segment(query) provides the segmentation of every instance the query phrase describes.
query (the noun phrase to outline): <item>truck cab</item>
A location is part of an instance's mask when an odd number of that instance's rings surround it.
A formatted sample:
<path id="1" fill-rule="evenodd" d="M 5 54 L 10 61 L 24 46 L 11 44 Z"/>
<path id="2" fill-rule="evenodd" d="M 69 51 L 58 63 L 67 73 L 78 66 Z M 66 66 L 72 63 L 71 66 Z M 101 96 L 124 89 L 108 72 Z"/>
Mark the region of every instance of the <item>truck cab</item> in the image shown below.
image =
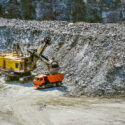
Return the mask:
<path id="1" fill-rule="evenodd" d="M 41 85 L 45 83 L 45 79 L 44 78 L 46 77 L 42 76 L 35 76 L 35 77 L 33 81 L 33 87 L 41 88 L 40 87 Z"/>

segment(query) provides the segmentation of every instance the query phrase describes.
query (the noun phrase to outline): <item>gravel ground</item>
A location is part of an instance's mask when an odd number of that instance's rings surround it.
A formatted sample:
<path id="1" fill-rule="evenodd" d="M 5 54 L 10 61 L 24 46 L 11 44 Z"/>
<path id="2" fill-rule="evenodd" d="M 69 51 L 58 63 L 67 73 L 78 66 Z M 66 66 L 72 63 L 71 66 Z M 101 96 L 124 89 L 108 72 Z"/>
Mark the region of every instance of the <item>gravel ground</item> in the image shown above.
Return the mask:
<path id="1" fill-rule="evenodd" d="M 84 125 L 82 124 L 89 125 L 124 125 L 125 123 L 125 102 L 124 97 L 102 98 L 85 97 L 85 96 L 75 98 L 73 97 L 68 97 L 64 96 L 65 90 L 63 87 L 46 89 L 42 90 L 36 90 L 32 87 L 28 85 L 32 85 L 32 82 L 23 85 L 18 83 L 4 83 L 2 77 L 0 80 L 0 125 Z"/>

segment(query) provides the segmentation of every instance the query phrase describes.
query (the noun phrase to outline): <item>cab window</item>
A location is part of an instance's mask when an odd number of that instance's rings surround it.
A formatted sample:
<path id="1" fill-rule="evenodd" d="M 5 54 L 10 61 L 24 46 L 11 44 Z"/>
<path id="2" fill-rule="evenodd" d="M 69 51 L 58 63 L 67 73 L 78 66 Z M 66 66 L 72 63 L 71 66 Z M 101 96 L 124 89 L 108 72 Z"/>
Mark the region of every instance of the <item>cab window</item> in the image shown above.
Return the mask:
<path id="1" fill-rule="evenodd" d="M 40 82 L 41 81 L 44 79 L 40 78 Z"/>
<path id="2" fill-rule="evenodd" d="M 18 63 L 15 63 L 15 67 L 18 68 L 19 67 Z"/>
<path id="3" fill-rule="evenodd" d="M 39 78 L 34 78 L 35 81 L 39 81 Z"/>

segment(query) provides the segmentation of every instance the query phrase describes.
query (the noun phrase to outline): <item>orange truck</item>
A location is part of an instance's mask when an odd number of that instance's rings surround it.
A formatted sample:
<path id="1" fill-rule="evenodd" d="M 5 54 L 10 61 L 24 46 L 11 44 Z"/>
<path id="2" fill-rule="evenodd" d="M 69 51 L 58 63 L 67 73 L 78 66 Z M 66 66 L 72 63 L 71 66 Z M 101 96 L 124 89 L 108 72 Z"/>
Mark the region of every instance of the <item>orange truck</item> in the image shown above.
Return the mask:
<path id="1" fill-rule="evenodd" d="M 35 76 L 34 80 L 33 81 L 33 87 L 39 88 L 43 88 L 52 87 L 61 86 L 62 84 L 62 82 L 64 78 L 64 74 L 62 73 L 57 73 L 59 74 L 49 75 L 41 75 Z"/>

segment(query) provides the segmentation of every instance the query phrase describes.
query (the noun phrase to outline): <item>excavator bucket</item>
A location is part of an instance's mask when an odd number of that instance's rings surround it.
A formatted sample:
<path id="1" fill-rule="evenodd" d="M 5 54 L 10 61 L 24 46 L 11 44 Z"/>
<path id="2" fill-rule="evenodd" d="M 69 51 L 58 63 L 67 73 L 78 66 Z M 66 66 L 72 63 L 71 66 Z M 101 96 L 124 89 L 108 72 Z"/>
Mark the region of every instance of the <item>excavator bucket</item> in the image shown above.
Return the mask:
<path id="1" fill-rule="evenodd" d="M 51 38 L 49 37 L 45 37 L 43 41 L 44 42 L 49 45 L 51 44 Z"/>

